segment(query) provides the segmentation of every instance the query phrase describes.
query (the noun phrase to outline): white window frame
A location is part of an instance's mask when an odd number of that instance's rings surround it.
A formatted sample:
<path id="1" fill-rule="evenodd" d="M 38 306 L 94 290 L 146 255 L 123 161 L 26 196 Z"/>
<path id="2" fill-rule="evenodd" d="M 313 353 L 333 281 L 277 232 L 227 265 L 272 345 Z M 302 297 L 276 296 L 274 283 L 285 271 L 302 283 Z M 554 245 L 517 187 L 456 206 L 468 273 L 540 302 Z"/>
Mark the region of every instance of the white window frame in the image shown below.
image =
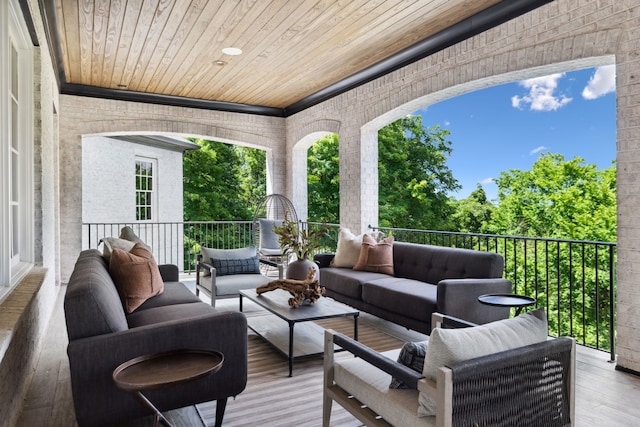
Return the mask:
<path id="1" fill-rule="evenodd" d="M 0 117 L 0 208 L 0 238 L 0 301 L 20 281 L 33 265 L 34 259 L 34 190 L 33 181 L 34 169 L 33 158 L 34 154 L 33 139 L 33 49 L 26 24 L 18 0 L 0 1 L 0 78 L 0 101 L 2 105 Z M 13 44 L 18 54 L 18 94 L 17 143 L 18 163 L 18 188 L 19 200 L 17 205 L 12 202 L 12 154 L 11 75 L 11 48 Z M 13 230 L 11 210 L 14 206 L 18 206 L 20 222 L 16 230 L 18 235 L 19 252 L 12 258 L 12 238 Z"/>
<path id="2" fill-rule="evenodd" d="M 157 159 L 135 155 L 135 165 L 134 174 L 136 179 L 134 183 L 135 193 L 135 217 L 137 222 L 157 222 L 157 187 L 158 183 L 157 164 L 158 164 Z M 138 177 L 137 168 L 138 162 L 143 162 L 151 164 L 151 190 L 140 190 L 138 187 Z M 138 202 L 138 193 L 142 191 L 148 192 L 147 193 L 152 200 L 145 206 L 150 206 L 150 218 L 140 219 L 138 217 L 138 210 L 141 206 Z"/>

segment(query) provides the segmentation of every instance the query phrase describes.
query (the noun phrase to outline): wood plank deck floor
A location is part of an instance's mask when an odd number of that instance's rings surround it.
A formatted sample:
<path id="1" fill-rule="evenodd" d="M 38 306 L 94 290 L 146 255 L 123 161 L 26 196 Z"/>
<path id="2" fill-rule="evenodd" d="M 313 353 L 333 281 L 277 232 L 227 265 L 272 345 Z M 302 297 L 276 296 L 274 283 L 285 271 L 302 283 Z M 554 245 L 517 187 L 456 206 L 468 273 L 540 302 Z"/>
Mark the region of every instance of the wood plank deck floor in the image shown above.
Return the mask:
<path id="1" fill-rule="evenodd" d="M 640 377 L 615 370 L 615 364 L 608 362 L 609 354 L 578 345 L 577 358 L 576 391 L 576 426 L 594 427 L 609 426 L 640 426 Z M 17 426 L 76 426 L 70 386 L 70 379 L 66 352 L 67 340 L 62 301 L 65 288 L 61 287 L 56 307 L 50 321 L 37 368 Z M 385 332 L 404 340 L 419 339 L 420 335 L 363 313 L 360 323 L 374 326 Z M 177 426 L 204 426 L 196 407 L 188 407 L 164 414 Z M 152 425 L 152 418 L 149 417 L 125 424 L 132 427 Z M 219 308 L 237 309 L 237 301 L 233 299 L 219 301 Z M 318 395 L 314 402 L 318 407 L 313 410 L 306 408 L 308 412 L 321 414 L 321 390 L 312 390 Z M 279 426 L 289 425 L 284 422 L 275 422 L 268 425 Z M 281 402 L 287 406 L 291 406 L 292 402 Z M 354 420 L 342 425 L 354 425 Z M 280 409 L 273 407 L 274 413 Z M 322 423 L 318 417 L 318 426 Z M 263 419 L 268 419 L 266 412 Z"/>

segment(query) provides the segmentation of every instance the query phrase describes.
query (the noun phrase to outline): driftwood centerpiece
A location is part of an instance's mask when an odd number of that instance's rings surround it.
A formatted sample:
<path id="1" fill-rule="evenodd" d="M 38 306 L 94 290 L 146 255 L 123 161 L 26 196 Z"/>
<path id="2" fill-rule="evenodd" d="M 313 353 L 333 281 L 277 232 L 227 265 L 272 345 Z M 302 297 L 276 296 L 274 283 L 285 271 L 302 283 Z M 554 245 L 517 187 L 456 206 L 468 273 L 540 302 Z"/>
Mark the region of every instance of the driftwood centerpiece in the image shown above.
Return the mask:
<path id="1" fill-rule="evenodd" d="M 325 288 L 319 285 L 319 281 L 315 279 L 315 269 L 311 267 L 305 280 L 281 279 L 274 280 L 258 287 L 255 292 L 259 295 L 263 293 L 277 289 L 282 289 L 289 292 L 292 296 L 288 301 L 289 306 L 293 308 L 298 308 L 306 301 L 313 305 L 319 298 L 325 294 Z"/>

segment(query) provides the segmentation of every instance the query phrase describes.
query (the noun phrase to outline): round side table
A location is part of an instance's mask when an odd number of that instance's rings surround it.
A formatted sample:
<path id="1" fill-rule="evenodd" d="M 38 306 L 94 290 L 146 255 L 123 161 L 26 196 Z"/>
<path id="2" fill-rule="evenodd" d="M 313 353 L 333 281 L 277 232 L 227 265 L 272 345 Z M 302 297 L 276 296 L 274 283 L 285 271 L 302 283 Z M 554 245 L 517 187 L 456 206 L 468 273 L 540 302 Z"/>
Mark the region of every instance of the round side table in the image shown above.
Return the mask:
<path id="1" fill-rule="evenodd" d="M 206 350 L 181 349 L 171 351 L 140 356 L 123 363 L 114 369 L 112 376 L 116 386 L 135 395 L 138 400 L 154 414 L 154 427 L 161 422 L 168 426 L 172 425 L 161 413 L 141 392 L 158 389 L 197 380 L 205 376 L 219 371 L 223 364 L 224 360 L 223 354 L 219 352 Z"/>
<path id="2" fill-rule="evenodd" d="M 515 314 L 516 316 L 520 314 L 523 308 L 530 306 L 537 302 L 534 298 L 528 296 L 513 294 L 487 294 L 477 297 L 480 303 L 492 306 L 507 307 L 517 308 Z"/>

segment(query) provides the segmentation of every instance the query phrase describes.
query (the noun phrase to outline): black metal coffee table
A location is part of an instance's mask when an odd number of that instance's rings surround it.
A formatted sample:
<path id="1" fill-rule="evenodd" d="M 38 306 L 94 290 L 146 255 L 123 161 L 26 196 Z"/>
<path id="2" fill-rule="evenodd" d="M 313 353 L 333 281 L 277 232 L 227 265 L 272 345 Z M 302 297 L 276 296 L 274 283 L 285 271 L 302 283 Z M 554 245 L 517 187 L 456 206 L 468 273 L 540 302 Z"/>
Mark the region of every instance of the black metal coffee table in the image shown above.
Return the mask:
<path id="1" fill-rule="evenodd" d="M 314 323 L 315 320 L 352 316 L 354 320 L 354 340 L 358 339 L 358 321 L 359 311 L 346 305 L 325 297 L 320 298 L 316 303 L 295 308 L 291 308 L 288 304 L 288 299 L 292 296 L 287 292 L 279 289 L 259 295 L 252 289 L 240 291 L 240 311 L 243 311 L 243 298 L 246 298 L 273 314 L 262 316 L 251 316 L 247 319 L 249 327 L 258 335 L 271 344 L 288 358 L 289 364 L 289 376 L 292 376 L 293 368 L 293 361 L 301 358 L 322 355 L 324 351 L 324 328 Z M 294 338 L 294 327 L 299 324 L 295 331 L 295 341 Z"/>

